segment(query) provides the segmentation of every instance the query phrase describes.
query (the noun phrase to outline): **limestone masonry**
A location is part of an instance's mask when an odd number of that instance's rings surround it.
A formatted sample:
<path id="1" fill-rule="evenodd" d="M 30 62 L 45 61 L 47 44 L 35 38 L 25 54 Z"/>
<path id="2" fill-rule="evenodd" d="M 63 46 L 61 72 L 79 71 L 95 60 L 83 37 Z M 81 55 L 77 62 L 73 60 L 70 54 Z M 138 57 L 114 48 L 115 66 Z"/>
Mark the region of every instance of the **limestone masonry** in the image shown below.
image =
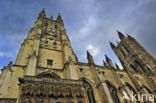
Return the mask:
<path id="1" fill-rule="evenodd" d="M 122 40 L 116 45 L 109 43 L 115 53 L 119 59 L 124 69 L 122 71 L 117 64 L 114 66 L 108 56 L 105 55 L 106 61 L 103 62 L 105 66 L 99 66 L 95 64 L 91 55 L 87 50 L 87 55 L 88 63 L 83 63 L 78 61 L 77 57 L 72 48 L 68 37 L 65 30 L 63 21 L 59 13 L 59 15 L 55 21 L 52 17 L 47 19 L 44 8 L 39 15 L 37 20 L 35 23 L 33 28 L 29 31 L 28 36 L 21 45 L 18 55 L 14 64 L 13 65 L 11 61 L 6 67 L 2 68 L 2 72 L 0 75 L 0 103 L 155 103 L 155 100 L 151 101 L 145 101 L 152 93 L 156 100 L 156 61 L 135 39 L 129 35 L 125 36 L 120 32 L 118 32 L 119 38 Z M 139 96 L 135 97 L 138 101 L 132 100 L 131 96 L 132 92 L 136 94 L 138 93 L 147 95 L 147 98 L 144 96 L 143 101 L 139 101 Z M 125 99 L 121 98 L 126 95 L 131 99 Z"/>

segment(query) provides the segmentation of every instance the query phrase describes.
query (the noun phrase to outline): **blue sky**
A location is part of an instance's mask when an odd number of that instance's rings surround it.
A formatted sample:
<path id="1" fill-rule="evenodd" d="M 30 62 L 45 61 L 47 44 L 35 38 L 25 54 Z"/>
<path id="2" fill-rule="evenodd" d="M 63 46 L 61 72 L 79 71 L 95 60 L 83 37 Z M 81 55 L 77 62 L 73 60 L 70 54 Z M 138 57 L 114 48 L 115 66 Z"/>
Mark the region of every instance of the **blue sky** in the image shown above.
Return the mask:
<path id="1" fill-rule="evenodd" d="M 27 36 L 28 31 L 30 30 L 37 18 L 41 10 L 45 7 L 47 17 L 54 16 L 52 17 L 56 18 L 59 12 L 60 12 L 64 22 L 67 33 L 71 41 L 72 46 L 75 52 L 78 57 L 79 61 L 83 62 L 87 62 L 86 55 L 86 50 L 89 50 L 93 56 L 96 64 L 103 65 L 102 60 L 105 59 L 104 56 L 106 54 L 112 59 L 113 63 L 116 62 L 119 64 L 119 62 L 113 51 L 111 49 L 109 45 L 109 40 L 116 44 L 116 40 L 119 41 L 119 39 L 116 30 L 123 32 L 124 34 L 128 33 L 134 37 L 143 45 L 146 50 L 150 52 L 152 56 L 156 57 L 156 48 L 155 44 L 156 36 L 155 31 L 156 33 L 156 0 L 1 0 L 0 7 L 0 68 L 8 64 L 10 60 L 15 61 L 19 49 L 22 42 Z"/>

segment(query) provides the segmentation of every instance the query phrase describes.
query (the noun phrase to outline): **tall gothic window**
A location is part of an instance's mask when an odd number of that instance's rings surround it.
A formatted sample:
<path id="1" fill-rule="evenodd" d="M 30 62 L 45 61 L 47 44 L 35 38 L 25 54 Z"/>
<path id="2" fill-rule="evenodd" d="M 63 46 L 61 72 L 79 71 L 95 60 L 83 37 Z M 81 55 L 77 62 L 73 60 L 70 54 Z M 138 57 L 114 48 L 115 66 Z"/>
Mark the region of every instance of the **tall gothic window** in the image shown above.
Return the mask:
<path id="1" fill-rule="evenodd" d="M 138 72 L 138 71 L 132 64 L 130 65 L 132 69 L 136 72 Z"/>
<path id="2" fill-rule="evenodd" d="M 147 72 L 147 71 L 144 67 L 140 62 L 136 60 L 135 63 L 144 71 L 142 72 Z"/>
<path id="3" fill-rule="evenodd" d="M 120 50 L 123 55 L 123 56 L 127 56 L 126 55 L 122 49 L 120 47 Z"/>
<path id="4" fill-rule="evenodd" d="M 145 88 L 146 91 L 150 94 L 152 94 L 151 90 L 145 86 L 142 87 Z"/>
<path id="5" fill-rule="evenodd" d="M 86 94 L 87 94 L 89 103 L 96 103 L 94 95 L 93 90 L 90 84 L 84 79 L 83 78 L 83 83 L 85 88 Z"/>
<path id="6" fill-rule="evenodd" d="M 133 92 L 133 94 L 137 94 L 137 93 L 132 86 L 128 83 L 126 83 L 126 85 L 131 92 Z M 138 96 L 135 97 L 138 99 Z M 140 103 L 138 100 L 137 103 Z"/>
<path id="7" fill-rule="evenodd" d="M 128 48 L 124 45 L 123 45 L 125 49 L 127 52 L 128 54 L 130 52 Z"/>
<path id="8" fill-rule="evenodd" d="M 107 81 L 107 85 L 109 89 L 110 93 L 114 103 L 120 103 L 117 93 L 117 91 L 115 87 L 113 86 L 108 82 Z"/>
<path id="9" fill-rule="evenodd" d="M 136 94 L 136 92 L 132 86 L 128 83 L 126 83 L 126 85 L 129 89 L 131 91 Z"/>

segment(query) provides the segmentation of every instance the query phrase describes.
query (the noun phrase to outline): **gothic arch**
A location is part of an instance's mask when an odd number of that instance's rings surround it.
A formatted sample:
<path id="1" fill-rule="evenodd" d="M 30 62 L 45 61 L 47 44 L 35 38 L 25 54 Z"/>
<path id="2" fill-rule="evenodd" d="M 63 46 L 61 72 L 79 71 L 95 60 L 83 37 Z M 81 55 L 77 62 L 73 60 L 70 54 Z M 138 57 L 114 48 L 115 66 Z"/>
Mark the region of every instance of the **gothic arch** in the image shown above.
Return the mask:
<path id="1" fill-rule="evenodd" d="M 136 94 L 137 94 L 136 91 L 129 83 L 125 82 L 126 86 L 128 87 L 130 91 L 132 91 Z"/>
<path id="2" fill-rule="evenodd" d="M 126 86 L 130 89 L 129 90 L 135 94 L 137 94 L 136 90 L 132 87 L 129 83 L 125 82 Z M 138 99 L 138 96 L 135 97 Z M 140 103 L 138 100 L 137 103 Z"/>
<path id="3" fill-rule="evenodd" d="M 135 72 L 138 72 L 137 68 L 133 65 L 131 63 L 130 66 Z"/>
<path id="4" fill-rule="evenodd" d="M 119 98 L 117 94 L 117 88 L 116 90 L 115 86 L 113 86 L 107 79 L 106 83 L 112 98 L 114 103 L 120 103 L 120 102 Z"/>
<path id="5" fill-rule="evenodd" d="M 91 86 L 93 89 L 95 87 L 93 83 L 88 79 L 84 77 L 81 77 L 79 80 L 83 81 L 87 81 Z"/>
<path id="6" fill-rule="evenodd" d="M 94 94 L 93 85 L 92 84 L 88 79 L 84 78 L 80 78 L 79 80 L 83 81 L 83 83 L 85 90 L 86 95 L 87 93 L 88 101 L 90 103 L 96 103 L 95 97 Z"/>
<path id="7" fill-rule="evenodd" d="M 53 72 L 41 72 L 43 73 L 39 73 L 36 77 L 41 78 L 48 78 L 61 79 L 59 75 Z"/>
<path id="8" fill-rule="evenodd" d="M 149 88 L 144 85 L 142 87 L 150 94 L 152 94 L 152 92 Z"/>

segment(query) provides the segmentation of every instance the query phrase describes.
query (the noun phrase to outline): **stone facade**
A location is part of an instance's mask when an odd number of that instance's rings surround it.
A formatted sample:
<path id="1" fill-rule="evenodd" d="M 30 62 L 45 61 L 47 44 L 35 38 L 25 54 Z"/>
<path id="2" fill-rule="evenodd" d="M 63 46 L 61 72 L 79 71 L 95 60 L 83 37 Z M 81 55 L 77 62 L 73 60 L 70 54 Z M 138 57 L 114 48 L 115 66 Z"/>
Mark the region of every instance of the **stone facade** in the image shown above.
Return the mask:
<path id="1" fill-rule="evenodd" d="M 100 66 L 95 64 L 93 58 L 87 50 L 87 55 L 88 63 L 83 63 L 79 62 L 71 46 L 70 41 L 66 33 L 63 21 L 59 13 L 57 20 L 53 20 L 53 17 L 47 19 L 44 8 L 39 15 L 37 20 L 35 23 L 33 28 L 29 31 L 28 36 L 21 45 L 18 55 L 14 64 L 10 62 L 7 66 L 3 68 L 0 77 L 0 103 L 149 103 L 148 98 L 144 97 L 142 102 L 140 99 L 139 95 L 135 98 L 141 101 L 133 101 L 131 96 L 132 92 L 134 93 L 147 94 L 147 97 L 151 96 L 152 93 L 155 99 L 156 97 L 156 61 L 135 39 L 129 35 L 126 37 L 120 32 L 118 32 L 119 36 L 121 40 L 116 47 L 112 42 L 110 44 L 115 53 L 121 62 L 124 69 L 122 71 L 116 63 L 115 67 L 109 57 L 105 55 L 106 59 L 104 62 L 104 66 Z M 121 99 L 126 94 L 130 99 Z M 156 102 L 155 101 L 149 101 L 152 103 Z"/>

